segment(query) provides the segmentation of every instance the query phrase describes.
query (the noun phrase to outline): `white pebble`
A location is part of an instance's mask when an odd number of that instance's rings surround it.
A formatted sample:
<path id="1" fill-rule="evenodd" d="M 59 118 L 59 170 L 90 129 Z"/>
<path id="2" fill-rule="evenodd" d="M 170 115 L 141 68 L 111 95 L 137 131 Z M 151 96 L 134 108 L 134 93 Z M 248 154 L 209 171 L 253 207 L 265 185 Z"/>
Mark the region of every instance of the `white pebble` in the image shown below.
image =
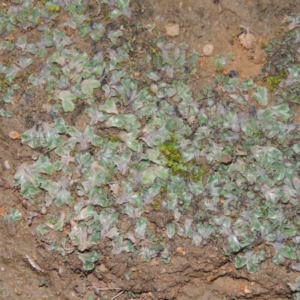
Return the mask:
<path id="1" fill-rule="evenodd" d="M 156 93 L 157 93 L 159 88 L 158 89 L 158 85 L 155 84 L 151 84 L 150 88 L 151 92 Z"/>
<path id="2" fill-rule="evenodd" d="M 179 34 L 179 26 L 180 25 L 176 24 L 169 23 L 169 24 L 165 26 L 166 32 L 168 36 L 173 37 L 178 36 Z"/>
<path id="3" fill-rule="evenodd" d="M 214 46 L 211 44 L 206 44 L 205 46 L 204 44 L 203 51 L 202 49 L 204 55 L 207 56 L 211 56 L 214 50 Z"/>
<path id="4" fill-rule="evenodd" d="M 32 160 L 36 161 L 38 159 L 38 155 L 34 154 L 31 156 Z"/>
<path id="5" fill-rule="evenodd" d="M 5 169 L 11 169 L 11 167 L 8 161 L 6 160 L 5 159 L 4 164 Z"/>

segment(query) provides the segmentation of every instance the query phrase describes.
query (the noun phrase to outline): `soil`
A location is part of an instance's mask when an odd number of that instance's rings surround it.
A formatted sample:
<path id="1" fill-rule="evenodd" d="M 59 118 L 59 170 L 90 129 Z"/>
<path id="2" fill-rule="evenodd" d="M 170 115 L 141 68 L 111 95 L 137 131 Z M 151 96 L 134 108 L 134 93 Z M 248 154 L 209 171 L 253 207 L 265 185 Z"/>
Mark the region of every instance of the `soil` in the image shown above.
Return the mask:
<path id="1" fill-rule="evenodd" d="M 102 255 L 93 272 L 85 272 L 76 255 L 62 256 L 48 250 L 49 239 L 37 236 L 36 227 L 45 221 L 45 217 L 40 213 L 30 222 L 25 218 L 31 212 L 38 212 L 35 206 L 20 196 L 18 188 L 14 187 L 13 178 L 17 168 L 25 161 L 31 161 L 39 152 L 8 137 L 12 130 L 22 133 L 29 128 L 39 119 L 50 120 L 43 91 L 36 95 L 32 95 L 24 88 L 6 108 L 14 114 L 12 118 L 0 118 L 0 217 L 0 299 L 61 299 L 86 299 L 90 294 L 96 299 L 176 299 L 180 300 L 211 299 L 217 300 L 234 299 L 287 299 L 291 297 L 291 292 L 287 282 L 293 282 L 297 276 L 287 263 L 276 267 L 271 261 L 273 251 L 272 247 L 267 248 L 267 260 L 263 262 L 259 271 L 251 275 L 244 269 L 236 270 L 232 258 L 225 255 L 213 240 L 204 246 L 198 247 L 191 245 L 191 240 L 178 237 L 174 238 L 170 250 L 172 257 L 170 264 L 164 264 L 158 259 L 153 259 L 149 264 L 138 257 L 128 254 L 112 255 L 110 246 L 104 242 L 98 246 L 101 250 Z M 145 26 L 151 23 L 153 29 L 136 32 L 135 41 L 137 45 L 147 44 L 148 39 L 164 37 L 169 41 L 184 42 L 193 50 L 201 52 L 205 44 L 214 45 L 213 56 L 226 56 L 230 53 L 224 72 L 236 71 L 241 79 L 259 76 L 267 57 L 262 48 L 270 39 L 280 36 L 285 29 L 282 23 L 284 16 L 300 12 L 300 1 L 264 0 L 253 1 L 227 0 L 202 1 L 186 0 L 154 0 L 150 1 L 132 0 L 131 5 L 134 20 Z M 191 83 L 196 92 L 212 81 L 216 74 L 216 70 L 209 56 L 200 56 L 198 61 L 199 77 Z M 243 31 L 239 25 L 248 26 L 255 38 L 253 48 L 247 49 L 241 45 L 238 37 Z M 13 208 L 17 208 L 24 215 L 20 222 L 9 222 L 3 216 Z M 72 116 L 78 127 L 87 120 L 79 106 Z M 165 27 L 169 24 L 179 24 L 179 33 L 175 36 L 168 36 Z M 149 216 L 159 228 L 161 215 Z M 82 44 L 82 49 L 88 52 L 93 45 Z M 33 30 L 31 34 L 33 40 L 39 33 Z M 14 32 L 14 39 L 23 32 Z M 33 70 L 40 66 L 33 64 Z M 98 4 L 91 1 L 91 6 Z"/>

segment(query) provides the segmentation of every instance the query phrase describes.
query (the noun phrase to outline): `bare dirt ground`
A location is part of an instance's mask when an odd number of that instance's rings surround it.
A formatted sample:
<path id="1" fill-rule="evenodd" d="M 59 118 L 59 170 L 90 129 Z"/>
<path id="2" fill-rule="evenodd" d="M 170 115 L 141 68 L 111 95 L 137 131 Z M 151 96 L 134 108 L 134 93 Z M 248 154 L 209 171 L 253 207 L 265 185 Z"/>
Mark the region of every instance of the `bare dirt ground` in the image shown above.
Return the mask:
<path id="1" fill-rule="evenodd" d="M 286 282 L 294 281 L 297 276 L 287 263 L 276 267 L 270 261 L 274 250 L 270 247 L 266 255 L 268 259 L 263 263 L 259 271 L 251 275 L 244 269 L 236 270 L 230 256 L 226 256 L 213 240 L 208 245 L 199 247 L 192 246 L 189 239 L 175 237 L 169 251 L 174 255 L 168 266 L 155 258 L 149 264 L 130 254 L 112 255 L 108 244 L 104 242 L 98 246 L 101 250 L 102 255 L 93 272 L 85 272 L 76 255 L 62 256 L 48 250 L 48 240 L 38 236 L 35 228 L 44 221 L 44 217 L 40 212 L 29 226 L 26 216 L 37 208 L 20 196 L 18 188 L 14 187 L 13 177 L 18 166 L 26 160 L 31 160 L 35 152 L 27 146 L 9 138 L 9 133 L 13 130 L 23 133 L 39 118 L 49 118 L 42 107 L 44 105 L 41 93 L 37 99 L 34 94 L 28 103 L 21 94 L 8 107 L 13 114 L 13 118 L 0 118 L 0 249 L 0 299 L 62 299 L 86 299 L 91 294 L 96 299 L 176 299 L 180 300 L 209 299 L 221 300 L 230 299 L 289 299 L 291 291 Z M 289 1 L 271 0 L 250 1 L 230 0 L 199 1 L 189 0 L 156 0 L 150 1 L 132 0 L 131 5 L 134 17 L 144 25 L 155 25 L 154 29 L 136 32 L 135 42 L 141 46 L 151 38 L 166 36 L 165 26 L 170 23 L 179 24 L 179 35 L 175 37 L 168 37 L 168 41 L 185 42 L 194 50 L 201 52 L 204 45 L 209 43 L 214 45 L 213 56 L 232 53 L 234 60 L 227 63 L 224 72 L 235 70 L 243 79 L 259 75 L 267 58 L 261 46 L 273 38 L 281 35 L 284 29 L 281 22 L 285 15 L 300 13 L 300 2 L 296 0 Z M 208 56 L 199 57 L 198 66 L 200 70 L 199 78 L 193 82 L 196 91 L 212 81 L 216 71 Z M 237 36 L 241 31 L 240 25 L 251 28 L 256 39 L 253 49 L 245 49 L 240 43 Z M 9 222 L 1 216 L 10 211 L 16 207 L 23 215 L 21 222 Z M 161 215 L 153 215 L 153 223 L 158 223 Z M 84 117 L 78 108 L 77 122 Z M 83 45 L 85 51 L 91 46 Z M 9 163 L 10 169 L 3 167 Z M 120 293 L 119 298 L 113 298 Z"/>

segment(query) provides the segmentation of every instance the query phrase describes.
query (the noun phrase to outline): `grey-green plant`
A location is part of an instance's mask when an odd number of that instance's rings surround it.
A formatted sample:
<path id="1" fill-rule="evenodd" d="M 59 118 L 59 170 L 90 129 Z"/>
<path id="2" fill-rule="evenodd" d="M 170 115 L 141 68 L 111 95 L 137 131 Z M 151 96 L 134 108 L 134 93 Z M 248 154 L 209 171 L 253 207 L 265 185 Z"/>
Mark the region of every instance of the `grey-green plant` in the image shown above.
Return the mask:
<path id="1" fill-rule="evenodd" d="M 244 256 L 240 255 L 236 256 L 235 261 L 235 267 L 239 269 L 240 268 L 244 266 L 246 266 L 249 273 L 251 274 L 256 272 L 259 268 L 259 263 L 261 263 L 264 259 L 264 251 L 262 250 L 257 253 L 253 252 L 255 251 L 250 251 L 246 252 Z"/>
<path id="2" fill-rule="evenodd" d="M 79 254 L 78 257 L 83 263 L 83 266 L 84 270 L 89 271 L 94 269 L 94 264 L 100 257 L 100 255 L 95 251 L 92 252 L 87 254 Z"/>
<path id="3" fill-rule="evenodd" d="M 213 64 L 215 68 L 216 72 L 220 73 L 224 70 L 226 63 L 226 57 L 224 56 L 219 56 L 215 58 L 211 57 L 211 61 Z"/>
<path id="4" fill-rule="evenodd" d="M 20 211 L 18 209 L 14 208 L 13 208 L 11 212 L 12 213 L 6 214 L 4 215 L 4 219 L 10 222 L 14 222 L 22 220 L 22 215 Z"/>
<path id="5" fill-rule="evenodd" d="M 126 28 L 108 30 L 118 17 L 125 19 L 131 17 L 129 0 L 99 0 L 99 17 L 95 22 L 92 15 L 86 15 L 86 1 L 61 1 L 35 6 L 35 1 L 27 0 L 1 10 L 0 33 L 8 34 L 16 27 L 37 29 L 40 34 L 38 41 L 32 41 L 26 32 L 17 38 L 15 45 L 11 41 L 0 42 L 0 52 L 8 55 L 15 50 L 17 57 L 11 65 L 1 63 L 1 99 L 6 103 L 11 103 L 14 93 L 25 88 L 17 84 L 20 74 L 35 64 L 35 58 L 44 60 L 41 66 L 27 77 L 26 87 L 34 92 L 44 88 L 52 113 L 52 121 L 37 120 L 33 127 L 23 133 L 21 142 L 34 149 L 42 150 L 35 161 L 26 161 L 17 168 L 15 182 L 22 196 L 45 212 L 50 206 L 58 213 L 46 216 L 47 221 L 37 227 L 38 234 L 43 236 L 54 230 L 61 238 L 50 242 L 49 249 L 63 255 L 77 254 L 85 271 L 92 271 L 100 258 L 99 242 L 111 242 L 113 256 L 126 251 L 141 256 L 147 261 L 157 257 L 166 263 L 170 262 L 171 253 L 168 244 L 177 235 L 188 239 L 196 246 L 200 247 L 214 240 L 219 242 L 226 255 L 234 256 L 236 268 L 246 267 L 250 273 L 255 272 L 264 260 L 264 246 L 273 249 L 273 263 L 279 264 L 286 259 L 293 261 L 296 267 L 299 260 L 299 224 L 294 217 L 299 211 L 300 174 L 298 170 L 300 147 L 299 123 L 295 122 L 293 108 L 298 91 L 296 86 L 299 81 L 299 65 L 286 65 L 286 76 L 278 86 L 276 105 L 272 105 L 267 87 L 257 84 L 251 79 L 243 81 L 220 74 L 216 77 L 216 86 L 206 87 L 196 96 L 189 84 L 197 70 L 195 66 L 198 55 L 185 44 L 169 43 L 164 39 L 155 39 L 149 43 L 149 51 L 137 59 L 133 56 L 134 46 Z M 157 234 L 148 218 L 149 212 L 159 212 L 173 215 L 162 228 L 166 233 L 163 238 Z M 290 29 L 295 33 L 289 38 L 299 47 L 298 17 L 292 17 Z M 105 46 L 89 51 L 78 50 L 77 43 L 81 39 L 97 46 L 99 41 Z M 69 19 L 64 19 L 64 25 L 53 29 L 50 23 L 65 11 L 69 12 Z M 217 57 L 213 61 L 217 71 L 223 71 L 226 57 Z M 125 232 L 120 229 L 119 222 L 123 218 L 133 225 Z M 89 120 L 80 126 L 76 123 L 77 111 Z M 0 116 L 9 116 L 8 112 L 1 108 Z M 74 36 L 67 34 L 67 27 L 75 31 Z M 257 109 L 250 105 L 252 98 L 256 100 Z M 296 282 L 292 289 L 298 292 Z M 262 241 L 262 245 L 257 247 L 257 241 Z M 71 228 L 65 233 L 67 224 Z"/>

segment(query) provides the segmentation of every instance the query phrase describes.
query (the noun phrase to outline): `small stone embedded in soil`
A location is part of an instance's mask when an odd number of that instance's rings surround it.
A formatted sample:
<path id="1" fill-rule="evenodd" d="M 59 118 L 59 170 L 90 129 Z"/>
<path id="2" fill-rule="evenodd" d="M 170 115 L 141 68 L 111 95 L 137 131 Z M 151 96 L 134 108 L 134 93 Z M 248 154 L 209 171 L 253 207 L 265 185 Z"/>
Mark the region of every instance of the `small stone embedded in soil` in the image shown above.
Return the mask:
<path id="1" fill-rule="evenodd" d="M 206 56 L 210 56 L 212 55 L 214 50 L 214 46 L 211 44 L 208 44 L 204 45 L 204 46 L 202 50 L 204 55 Z"/>
<path id="2" fill-rule="evenodd" d="M 100 272 L 104 273 L 105 274 L 109 272 L 109 269 L 103 264 L 102 263 L 99 267 Z"/>
<path id="3" fill-rule="evenodd" d="M 246 33 L 241 33 L 243 34 L 239 35 L 239 39 L 240 43 L 245 49 L 249 50 L 253 48 L 254 48 L 255 38 L 253 34 L 248 32 Z"/>
<path id="4" fill-rule="evenodd" d="M 9 133 L 9 137 L 14 140 L 22 138 L 21 137 L 21 136 L 19 132 L 16 131 L 12 131 Z"/>
<path id="5" fill-rule="evenodd" d="M 179 25 L 177 24 L 170 23 L 165 26 L 165 27 L 167 35 L 171 37 L 174 37 L 179 35 Z"/>
<path id="6" fill-rule="evenodd" d="M 177 253 L 181 255 L 185 255 L 186 253 L 183 249 L 182 247 L 177 247 L 176 250 Z"/>
<path id="7" fill-rule="evenodd" d="M 36 161 L 38 159 L 38 155 L 34 154 L 31 156 L 32 160 Z"/>
<path id="8" fill-rule="evenodd" d="M 8 169 L 6 170 L 11 169 L 11 167 L 9 163 L 9 161 L 5 160 L 4 163 L 5 170 L 6 169 Z"/>
<path id="9" fill-rule="evenodd" d="M 47 213 L 47 210 L 45 206 L 44 205 L 41 209 L 41 214 L 44 215 Z"/>

